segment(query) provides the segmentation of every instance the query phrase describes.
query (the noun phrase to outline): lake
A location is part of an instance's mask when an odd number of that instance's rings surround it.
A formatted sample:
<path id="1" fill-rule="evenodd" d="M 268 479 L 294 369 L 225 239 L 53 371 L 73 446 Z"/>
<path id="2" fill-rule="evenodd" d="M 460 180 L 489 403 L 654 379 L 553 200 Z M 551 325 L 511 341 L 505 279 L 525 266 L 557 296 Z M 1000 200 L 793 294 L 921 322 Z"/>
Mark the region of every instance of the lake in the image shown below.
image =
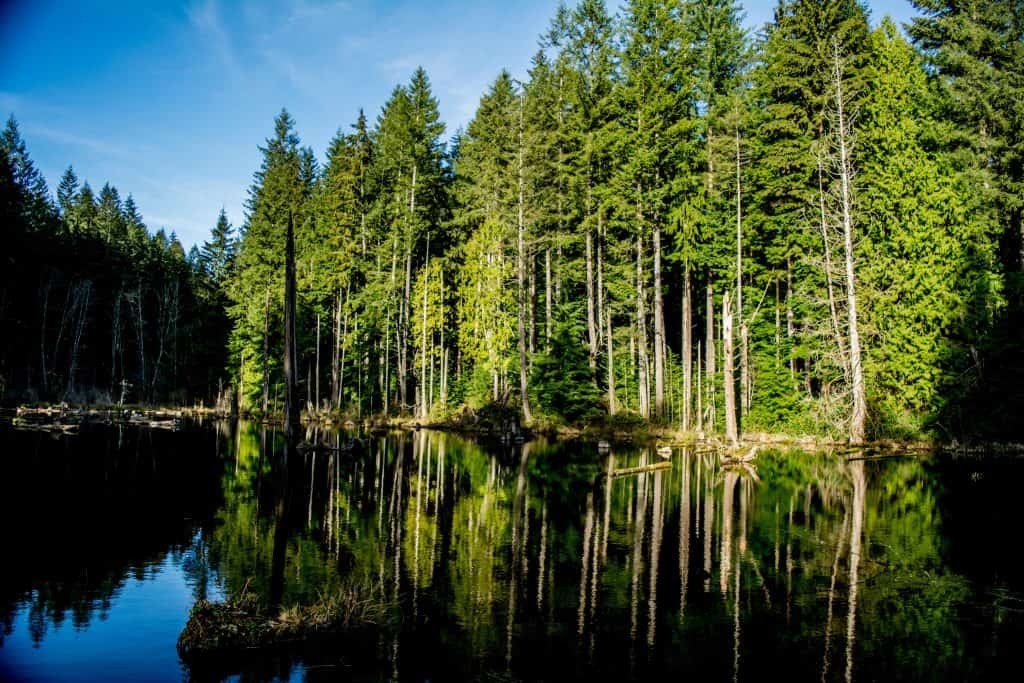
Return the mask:
<path id="1" fill-rule="evenodd" d="M 556 680 L 593 678 L 654 679 L 688 675 L 707 680 L 761 680 L 781 674 L 793 680 L 996 680 L 1024 666 L 1024 569 L 1018 560 L 1018 496 L 1024 461 L 1008 457 L 971 458 L 940 455 L 897 457 L 762 450 L 750 464 L 724 464 L 716 452 L 675 449 L 666 461 L 652 449 L 535 441 L 522 445 L 479 442 L 431 431 L 368 436 L 354 448 L 284 456 L 280 433 L 259 424 L 187 421 L 180 431 L 86 424 L 78 434 L 52 435 L 0 426 L 0 492 L 4 505 L 4 555 L 0 568 L 0 679 L 7 681 L 87 681 Z M 384 629 L 191 668 L 180 661 L 174 645 L 194 602 L 247 589 L 284 605 L 303 604 L 342 586 L 358 586 L 368 600 L 387 602 L 401 616 Z M 353 436 L 332 432 L 316 438 L 345 448 Z"/>

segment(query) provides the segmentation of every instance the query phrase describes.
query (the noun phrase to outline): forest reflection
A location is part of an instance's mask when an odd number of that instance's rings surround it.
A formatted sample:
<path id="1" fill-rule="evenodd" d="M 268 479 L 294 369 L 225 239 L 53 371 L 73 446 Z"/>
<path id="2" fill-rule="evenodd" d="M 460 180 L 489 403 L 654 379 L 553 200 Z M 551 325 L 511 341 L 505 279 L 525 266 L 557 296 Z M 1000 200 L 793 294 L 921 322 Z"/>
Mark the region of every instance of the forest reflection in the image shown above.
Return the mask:
<path id="1" fill-rule="evenodd" d="M 143 560 L 114 561 L 99 585 L 78 586 L 45 568 L 21 577 L 17 593 L 5 592 L 8 633 L 17 613 L 28 613 L 41 641 L 47 621 L 58 622 L 70 608 L 80 629 L 116 606 L 117 587 L 130 572 L 141 576 L 168 557 L 182 568 L 195 600 L 247 589 L 280 606 L 309 603 L 332 590 L 357 585 L 364 599 L 386 602 L 400 615 L 397 626 L 382 630 L 375 656 L 393 677 L 470 677 L 502 671 L 521 678 L 580 676 L 595 671 L 631 677 L 674 671 L 701 671 L 736 680 L 753 677 L 763 666 L 784 664 L 801 677 L 849 681 L 877 676 L 893 667 L 911 674 L 985 671 L 993 651 L 970 647 L 983 632 L 1020 633 L 1019 614 L 978 607 L 994 589 L 950 567 L 938 504 L 945 490 L 925 462 L 913 458 L 874 460 L 845 455 L 763 452 L 749 464 L 725 461 L 712 450 L 675 449 L 667 460 L 648 448 L 618 448 L 600 455 L 594 447 L 537 440 L 520 445 L 480 444 L 449 434 L 424 430 L 363 437 L 336 432 L 306 434 L 321 449 L 286 455 L 275 429 L 258 424 L 217 422 L 212 429 L 194 430 L 196 458 L 209 460 L 216 492 L 196 490 L 190 472 L 155 445 L 150 470 L 170 479 L 152 479 L 153 500 L 164 503 L 183 493 L 195 517 L 148 541 L 157 549 Z M 126 455 L 109 436 L 103 443 L 108 472 L 124 472 Z M 89 597 L 55 599 L 56 588 Z M 136 453 L 145 453 L 145 441 L 131 438 Z M 970 620 L 954 616 L 974 609 Z"/>
<path id="2" fill-rule="evenodd" d="M 657 656 L 687 643 L 672 659 L 703 666 L 712 655 L 720 672 L 739 680 L 751 651 L 763 652 L 744 643 L 748 621 L 788 624 L 770 637 L 784 650 L 818 650 L 816 678 L 853 680 L 860 657 L 858 608 L 869 483 L 864 460 L 797 453 L 763 453 L 755 462 L 729 465 L 714 451 L 674 450 L 668 468 L 645 469 L 662 461 L 652 448 L 618 449 L 603 457 L 585 447 L 544 442 L 486 447 L 449 434 L 426 431 L 371 437 L 359 452 L 333 451 L 305 454 L 287 468 L 304 472 L 301 485 L 280 486 L 282 474 L 261 453 L 276 451 L 265 430 L 242 425 L 236 464 L 225 484 L 225 505 L 211 539 L 217 550 L 213 563 L 230 592 L 248 581 L 259 591 L 283 575 L 281 603 L 302 602 L 345 582 L 358 582 L 373 597 L 399 605 L 405 621 L 389 647 L 393 671 L 399 675 L 403 649 L 427 628 L 448 624 L 438 644 L 470 656 L 467 672 L 534 669 L 537 654 L 570 653 L 557 665 L 578 672 L 600 664 L 633 675 L 666 663 Z M 936 547 L 918 538 L 889 539 L 885 496 L 876 496 L 876 549 L 885 554 L 937 562 Z M 271 538 L 268 525 L 281 525 L 281 503 L 292 491 L 303 501 L 305 528 Z M 911 459 L 876 467 L 876 474 L 919 480 L 923 472 Z M 259 515 L 260 490 L 278 496 L 273 514 Z M 689 652 L 698 633 L 713 637 L 705 653 Z M 269 547 L 285 559 L 280 569 L 260 559 Z M 868 609 L 876 610 L 890 596 L 868 595 Z M 241 542 L 240 522 L 251 525 L 252 544 Z M 920 531 L 933 539 L 939 531 L 932 523 Z M 348 438 L 335 433 L 332 444 L 340 449 Z M 934 494 L 924 488 L 924 505 L 934 505 Z M 678 592 L 678 602 L 657 599 Z M 694 580 L 702 595 L 692 597 Z"/>

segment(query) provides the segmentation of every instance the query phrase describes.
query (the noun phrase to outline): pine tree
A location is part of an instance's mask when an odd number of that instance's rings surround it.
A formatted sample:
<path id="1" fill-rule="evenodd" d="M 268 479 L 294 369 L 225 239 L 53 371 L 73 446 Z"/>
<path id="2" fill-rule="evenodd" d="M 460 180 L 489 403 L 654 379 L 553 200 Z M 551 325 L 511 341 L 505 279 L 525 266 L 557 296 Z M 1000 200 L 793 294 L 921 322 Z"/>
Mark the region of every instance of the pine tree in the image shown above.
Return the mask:
<path id="1" fill-rule="evenodd" d="M 232 227 L 228 219 L 226 211 L 222 208 L 208 240 L 204 242 L 201 249 L 198 253 L 197 265 L 206 273 L 214 285 L 219 285 L 225 282 L 230 272 L 234 258 L 235 244 Z"/>
<path id="2" fill-rule="evenodd" d="M 244 386 L 252 388 L 252 395 L 260 394 L 259 409 L 266 411 L 270 409 L 271 378 L 275 372 L 279 335 L 274 332 L 278 326 L 272 322 L 279 319 L 283 297 L 284 251 L 284 232 L 289 216 L 303 215 L 305 187 L 302 175 L 302 156 L 293 118 L 284 110 L 274 120 L 274 134 L 260 150 L 264 158 L 249 191 L 246 220 L 231 290 L 233 304 L 231 313 L 236 322 L 234 347 L 242 356 L 239 362 L 247 370 L 247 376 L 242 379 Z"/>
<path id="3" fill-rule="evenodd" d="M 0 136 L 0 146 L 4 151 L 11 169 L 13 181 L 23 195 L 23 199 L 20 204 L 24 221 L 35 230 L 50 228 L 54 212 L 45 179 L 35 166 L 27 151 L 26 145 L 21 135 L 15 118 L 12 114 L 8 119 L 4 129 Z"/>
<path id="4" fill-rule="evenodd" d="M 71 214 L 75 197 L 79 188 L 79 182 L 72 166 L 69 165 L 62 175 L 57 192 L 58 206 L 64 219 L 68 220 Z"/>

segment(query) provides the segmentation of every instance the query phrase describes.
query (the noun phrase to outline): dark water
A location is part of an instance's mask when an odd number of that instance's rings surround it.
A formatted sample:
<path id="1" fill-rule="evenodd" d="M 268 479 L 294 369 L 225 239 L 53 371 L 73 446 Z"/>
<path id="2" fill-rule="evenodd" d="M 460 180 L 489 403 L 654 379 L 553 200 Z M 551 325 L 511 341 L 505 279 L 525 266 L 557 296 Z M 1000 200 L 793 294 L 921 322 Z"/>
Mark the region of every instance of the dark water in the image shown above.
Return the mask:
<path id="1" fill-rule="evenodd" d="M 361 453 L 299 455 L 285 463 L 277 436 L 250 424 L 214 423 L 168 432 L 86 425 L 79 435 L 57 437 L 0 427 L 0 495 L 4 504 L 3 556 L 0 560 L 0 679 L 17 681 L 286 680 L 561 680 L 575 678 L 659 679 L 689 674 L 704 680 L 758 680 L 783 675 L 792 680 L 998 680 L 1019 673 L 1024 662 L 1024 570 L 1019 560 L 1019 491 L 1024 462 L 1012 459 L 891 458 L 853 461 L 838 455 L 762 451 L 750 467 L 722 467 L 716 454 L 674 451 L 669 469 L 612 478 L 608 472 L 662 460 L 650 450 L 614 449 L 609 457 L 581 445 L 484 446 L 450 435 L 424 432 L 373 437 Z M 178 658 L 174 646 L 193 600 L 237 591 L 248 582 L 250 589 L 286 605 L 308 602 L 340 586 L 361 585 L 366 598 L 396 605 L 401 618 L 385 632 L 258 655 L 190 671 Z"/>

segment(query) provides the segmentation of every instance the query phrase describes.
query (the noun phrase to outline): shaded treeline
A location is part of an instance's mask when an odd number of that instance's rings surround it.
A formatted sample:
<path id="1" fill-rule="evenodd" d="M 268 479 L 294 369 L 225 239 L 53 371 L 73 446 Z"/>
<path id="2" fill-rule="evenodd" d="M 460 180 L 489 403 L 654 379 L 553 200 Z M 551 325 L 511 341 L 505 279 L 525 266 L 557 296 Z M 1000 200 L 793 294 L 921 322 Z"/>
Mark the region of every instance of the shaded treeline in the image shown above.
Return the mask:
<path id="1" fill-rule="evenodd" d="M 117 189 L 107 183 L 96 196 L 88 182 L 80 183 L 70 166 L 62 177 L 54 202 L 39 171 L 35 169 L 12 116 L 7 123 L 0 146 L 0 222 L 4 230 L 3 264 L 0 270 L 0 399 L 106 403 L 214 400 L 220 393 L 228 329 L 224 298 L 217 286 L 231 260 L 231 229 L 223 215 L 210 242 L 187 256 L 174 233 L 149 232 L 131 195 L 122 200 Z"/>

